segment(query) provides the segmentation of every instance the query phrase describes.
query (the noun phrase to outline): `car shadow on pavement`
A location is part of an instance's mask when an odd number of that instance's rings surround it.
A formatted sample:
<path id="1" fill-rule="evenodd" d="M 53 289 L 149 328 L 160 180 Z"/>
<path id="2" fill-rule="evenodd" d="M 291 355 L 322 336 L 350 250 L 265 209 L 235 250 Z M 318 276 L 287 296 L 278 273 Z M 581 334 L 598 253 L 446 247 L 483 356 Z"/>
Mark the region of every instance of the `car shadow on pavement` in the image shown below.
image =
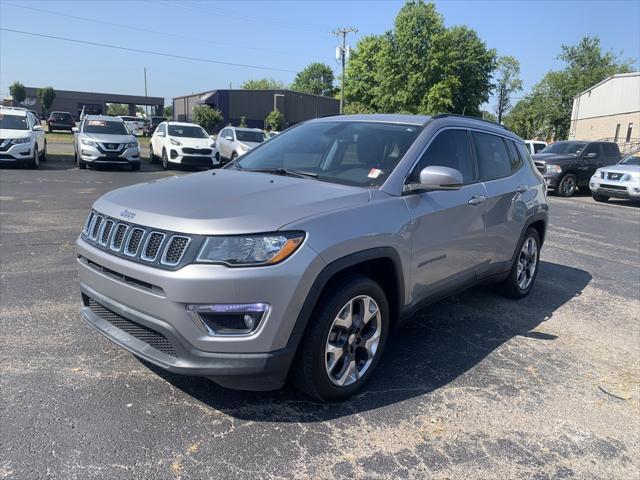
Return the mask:
<path id="1" fill-rule="evenodd" d="M 426 308 L 396 329 L 390 338 L 377 372 L 358 395 L 342 403 L 324 404 L 313 400 L 287 385 L 281 391 L 267 392 L 247 392 L 227 390 L 204 378 L 175 375 L 144 362 L 146 366 L 180 390 L 211 407 L 235 418 L 252 421 L 287 422 L 317 422 L 341 417 L 386 406 L 435 391 L 467 372 L 510 339 L 520 336 L 539 341 L 547 342 L 555 340 L 555 335 L 533 330 L 552 316 L 554 312 L 582 292 L 592 279 L 587 271 L 542 261 L 536 285 L 528 297 L 517 302 L 500 296 L 488 286 L 475 287 L 464 293 L 436 303 Z M 491 388 L 492 384 L 480 384 L 481 388 Z M 483 381 L 476 379 L 473 384 Z"/>

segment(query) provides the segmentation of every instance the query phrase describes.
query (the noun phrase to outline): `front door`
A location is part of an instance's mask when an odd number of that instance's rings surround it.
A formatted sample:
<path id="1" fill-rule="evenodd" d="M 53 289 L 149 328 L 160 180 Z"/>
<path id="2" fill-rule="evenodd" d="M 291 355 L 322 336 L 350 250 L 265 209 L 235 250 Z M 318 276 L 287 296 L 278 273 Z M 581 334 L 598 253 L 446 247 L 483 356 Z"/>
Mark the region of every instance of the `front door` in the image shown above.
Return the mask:
<path id="1" fill-rule="evenodd" d="M 603 154 L 601 150 L 601 143 L 590 143 L 585 148 L 581 154 L 580 164 L 578 170 L 578 179 L 579 185 L 587 185 L 591 177 L 599 167 L 603 165 Z"/>
<path id="2" fill-rule="evenodd" d="M 488 259 L 488 253 L 484 247 L 485 230 L 481 207 L 486 192 L 484 186 L 476 181 L 476 170 L 467 131 L 460 129 L 446 129 L 437 133 L 409 177 L 410 184 L 417 182 L 421 170 L 428 166 L 444 166 L 457 169 L 462 173 L 465 185 L 457 190 L 434 191 L 405 196 L 405 201 L 412 219 L 412 280 L 411 289 L 412 301 L 439 296 L 475 280 L 477 266 Z"/>

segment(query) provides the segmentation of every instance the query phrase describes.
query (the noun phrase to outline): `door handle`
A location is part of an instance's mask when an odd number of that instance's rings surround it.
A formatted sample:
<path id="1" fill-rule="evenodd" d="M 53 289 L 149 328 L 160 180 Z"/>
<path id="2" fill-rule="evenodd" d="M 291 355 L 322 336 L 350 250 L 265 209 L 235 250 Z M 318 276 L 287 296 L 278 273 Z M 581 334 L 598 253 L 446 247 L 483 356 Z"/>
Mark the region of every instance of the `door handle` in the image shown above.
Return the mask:
<path id="1" fill-rule="evenodd" d="M 516 189 L 515 191 L 520 194 L 525 192 L 529 190 L 529 187 L 525 185 L 519 185 Z"/>
<path id="2" fill-rule="evenodd" d="M 472 197 L 468 200 L 468 204 L 473 206 L 478 205 L 486 201 L 486 197 L 483 195 L 477 195 Z"/>

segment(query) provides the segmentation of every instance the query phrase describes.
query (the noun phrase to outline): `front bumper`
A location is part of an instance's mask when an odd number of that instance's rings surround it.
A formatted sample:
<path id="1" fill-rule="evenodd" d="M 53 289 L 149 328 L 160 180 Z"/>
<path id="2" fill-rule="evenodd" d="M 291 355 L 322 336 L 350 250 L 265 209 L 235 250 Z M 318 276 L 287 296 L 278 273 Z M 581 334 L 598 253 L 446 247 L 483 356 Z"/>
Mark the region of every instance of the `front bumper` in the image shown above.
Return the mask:
<path id="1" fill-rule="evenodd" d="M 169 162 L 187 166 L 193 166 L 210 167 L 219 165 L 220 161 L 215 158 L 215 152 L 213 149 L 210 154 L 186 154 L 182 152 L 182 149 L 178 148 L 171 148 L 169 155 Z"/>
<path id="2" fill-rule="evenodd" d="M 315 277 L 325 265 L 313 250 L 304 245 L 291 257 L 283 263 L 269 267 L 241 268 L 229 268 L 219 265 L 190 264 L 173 271 L 152 267 L 109 254 L 79 239 L 77 243 L 80 286 L 85 306 L 82 310 L 82 317 L 104 335 L 122 347 L 158 366 L 174 373 L 209 377 L 223 386 L 240 389 L 263 390 L 279 388 L 285 379 L 301 335 L 292 335 L 293 327 Z M 186 305 L 222 303 L 249 303 L 262 302 L 269 304 L 269 311 L 254 333 L 246 335 L 208 335 L 187 312 Z M 89 298 L 123 318 L 148 328 L 164 336 L 176 352 L 170 355 L 127 333 L 93 312 L 89 306 Z"/>
<path id="3" fill-rule="evenodd" d="M 603 179 L 593 176 L 592 176 L 589 183 L 589 187 L 593 194 L 615 198 L 626 199 L 640 200 L 640 182 L 628 181 L 622 182 Z"/>
<path id="4" fill-rule="evenodd" d="M 5 146 L 0 147 L 0 162 L 19 162 L 28 161 L 33 158 L 34 146 L 34 141 L 28 142 L 30 143 L 3 145 Z"/>
<path id="5" fill-rule="evenodd" d="M 131 148 L 127 148 L 121 151 L 107 152 L 98 150 L 98 148 L 92 146 L 81 144 L 80 147 L 80 156 L 83 161 L 90 164 L 123 164 L 140 163 L 140 153 L 139 148 L 135 147 Z"/>
<path id="6" fill-rule="evenodd" d="M 553 190 L 557 189 L 559 182 L 560 179 L 562 174 L 560 173 L 556 173 L 548 172 L 543 174 L 543 177 L 546 184 L 547 188 Z"/>

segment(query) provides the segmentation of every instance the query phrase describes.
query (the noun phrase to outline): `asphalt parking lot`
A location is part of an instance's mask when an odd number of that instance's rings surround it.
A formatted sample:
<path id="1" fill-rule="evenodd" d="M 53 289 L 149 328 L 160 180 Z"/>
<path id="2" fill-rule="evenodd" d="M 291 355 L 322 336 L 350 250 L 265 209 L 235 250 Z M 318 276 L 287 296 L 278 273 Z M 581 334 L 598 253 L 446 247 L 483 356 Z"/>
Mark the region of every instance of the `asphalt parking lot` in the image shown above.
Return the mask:
<path id="1" fill-rule="evenodd" d="M 206 380 L 167 374 L 142 363 L 92 330 L 81 320 L 74 243 L 93 200 L 113 188 L 186 172 L 165 172 L 145 162 L 141 170 L 76 170 L 66 146 L 51 146 L 52 158 L 37 170 L 0 169 L 1 336 L 0 353 L 1 427 L 0 478 L 55 479 L 200 478 L 492 478 L 548 478 L 611 479 L 638 478 L 640 464 L 640 208 L 621 201 L 597 205 L 588 195 L 569 199 L 551 198 L 551 224 L 536 285 L 531 295 L 518 303 L 502 298 L 483 286 L 426 308 L 394 334 L 379 370 L 364 392 L 344 404 L 318 405 L 290 388 L 270 393 L 229 392 Z"/>

